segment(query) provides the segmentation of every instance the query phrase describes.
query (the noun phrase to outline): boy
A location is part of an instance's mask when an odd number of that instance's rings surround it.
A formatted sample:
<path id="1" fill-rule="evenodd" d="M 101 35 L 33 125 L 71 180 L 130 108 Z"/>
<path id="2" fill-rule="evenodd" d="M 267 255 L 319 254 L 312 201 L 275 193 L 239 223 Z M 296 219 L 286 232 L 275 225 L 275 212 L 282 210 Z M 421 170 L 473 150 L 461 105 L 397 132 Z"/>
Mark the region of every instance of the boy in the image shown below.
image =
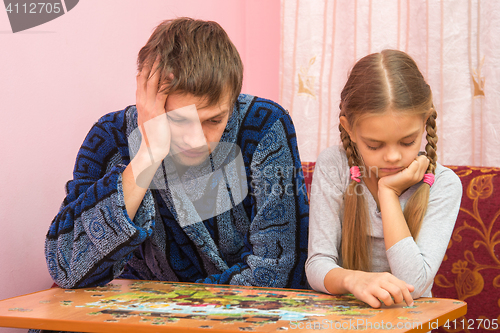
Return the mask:
<path id="1" fill-rule="evenodd" d="M 90 130 L 78 154 L 74 169 L 74 178 L 66 184 L 67 195 L 47 234 L 45 252 L 50 274 L 57 284 L 66 289 L 102 285 L 117 277 L 126 278 L 279 287 L 306 288 L 304 265 L 307 255 L 308 204 L 293 124 L 287 112 L 274 102 L 247 95 L 241 95 L 243 67 L 238 53 L 225 32 L 217 23 L 183 18 L 161 22 L 139 54 L 136 105 L 103 116 Z"/>

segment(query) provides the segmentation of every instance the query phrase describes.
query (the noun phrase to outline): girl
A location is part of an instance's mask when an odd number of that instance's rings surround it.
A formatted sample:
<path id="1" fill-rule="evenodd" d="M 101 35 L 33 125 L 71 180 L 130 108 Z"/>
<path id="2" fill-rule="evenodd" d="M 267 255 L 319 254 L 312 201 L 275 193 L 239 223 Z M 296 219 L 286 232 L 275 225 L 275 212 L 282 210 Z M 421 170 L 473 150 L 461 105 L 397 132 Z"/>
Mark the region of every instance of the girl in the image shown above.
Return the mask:
<path id="1" fill-rule="evenodd" d="M 355 65 L 341 94 L 339 125 L 342 146 L 328 148 L 321 153 L 316 163 L 311 192 L 309 250 L 306 271 L 309 283 L 315 290 L 333 294 L 349 293 L 373 307 L 404 302 L 411 307 L 414 298 L 431 295 L 431 287 L 446 250 L 459 209 L 462 187 L 459 179 L 454 172 L 436 162 L 436 111 L 433 106 L 431 91 L 414 61 L 405 53 L 395 50 L 385 50 L 365 57 Z M 418 153 L 425 130 L 427 143 L 423 154 Z"/>

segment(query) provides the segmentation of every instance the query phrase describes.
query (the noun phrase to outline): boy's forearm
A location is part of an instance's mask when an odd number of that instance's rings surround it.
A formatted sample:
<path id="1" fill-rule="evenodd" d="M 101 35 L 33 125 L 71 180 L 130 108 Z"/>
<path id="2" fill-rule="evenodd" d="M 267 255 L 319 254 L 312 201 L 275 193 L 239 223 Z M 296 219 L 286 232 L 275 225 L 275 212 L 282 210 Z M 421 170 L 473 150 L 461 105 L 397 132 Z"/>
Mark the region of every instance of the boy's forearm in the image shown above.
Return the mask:
<path id="1" fill-rule="evenodd" d="M 138 209 L 151 182 L 158 168 L 161 164 L 162 160 L 156 161 L 152 163 L 149 155 L 140 149 L 138 153 L 131 161 L 122 174 L 122 180 L 125 205 L 130 219 L 133 220 Z"/>

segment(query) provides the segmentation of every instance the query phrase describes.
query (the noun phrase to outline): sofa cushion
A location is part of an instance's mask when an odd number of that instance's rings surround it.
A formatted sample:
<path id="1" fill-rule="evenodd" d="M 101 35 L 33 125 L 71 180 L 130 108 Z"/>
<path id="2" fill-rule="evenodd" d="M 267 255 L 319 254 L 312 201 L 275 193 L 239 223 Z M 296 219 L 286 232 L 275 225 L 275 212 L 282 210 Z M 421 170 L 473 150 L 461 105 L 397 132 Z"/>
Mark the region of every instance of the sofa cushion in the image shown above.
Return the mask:
<path id="1" fill-rule="evenodd" d="M 448 166 L 460 177 L 463 187 L 463 193 L 461 205 L 456 224 L 445 257 L 435 278 L 435 282 L 432 291 L 434 297 L 460 299 L 468 303 L 467 315 L 453 323 L 448 327 L 440 327 L 439 332 L 464 332 L 492 328 L 494 323 L 500 321 L 500 201 L 500 168 L 473 167 L 461 166 Z"/>

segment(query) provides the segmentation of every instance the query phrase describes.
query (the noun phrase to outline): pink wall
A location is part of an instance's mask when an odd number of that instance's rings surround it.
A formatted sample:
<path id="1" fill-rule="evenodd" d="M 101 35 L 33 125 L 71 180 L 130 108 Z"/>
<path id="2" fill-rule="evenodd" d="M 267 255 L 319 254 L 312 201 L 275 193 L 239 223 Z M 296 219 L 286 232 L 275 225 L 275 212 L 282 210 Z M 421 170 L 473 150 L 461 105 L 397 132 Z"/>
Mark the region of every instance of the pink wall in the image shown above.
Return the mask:
<path id="1" fill-rule="evenodd" d="M 46 288 L 52 283 L 45 264 L 43 251 L 45 234 L 64 197 L 64 184 L 70 178 L 76 153 L 85 135 L 93 123 L 102 115 L 135 103 L 135 64 L 137 52 L 146 41 L 155 26 L 163 19 L 181 16 L 188 16 L 217 21 L 225 28 L 240 52 L 245 66 L 244 92 L 272 99 L 278 101 L 279 89 L 280 0 L 150 0 L 146 1 L 100 0 L 84 0 L 62 17 L 24 32 L 12 34 L 6 12 L 0 7 L 0 105 L 3 120 L 0 141 L 2 160 L 0 164 L 1 189 L 0 194 L 0 300 Z M 1 333 L 19 331 L 14 329 L 0 328 Z"/>

